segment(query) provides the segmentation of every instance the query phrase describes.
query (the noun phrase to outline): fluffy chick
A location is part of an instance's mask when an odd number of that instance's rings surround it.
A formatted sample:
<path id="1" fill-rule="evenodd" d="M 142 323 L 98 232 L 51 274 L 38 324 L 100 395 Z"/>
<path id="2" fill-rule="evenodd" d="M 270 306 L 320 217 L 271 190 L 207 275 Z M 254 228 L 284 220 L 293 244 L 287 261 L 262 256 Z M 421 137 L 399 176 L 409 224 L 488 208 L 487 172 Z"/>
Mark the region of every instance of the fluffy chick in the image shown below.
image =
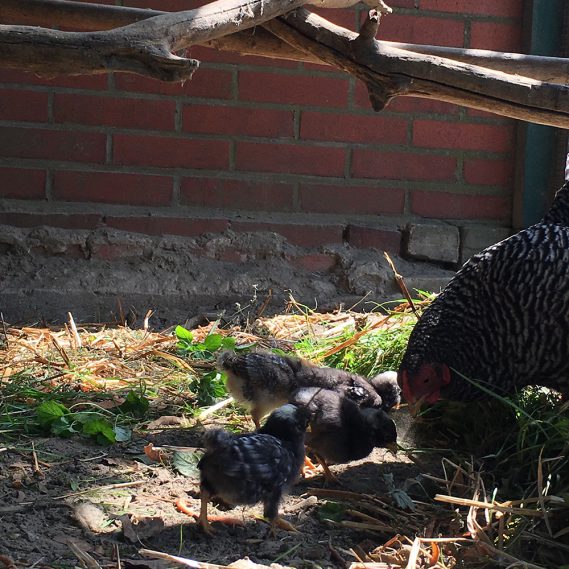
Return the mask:
<path id="1" fill-rule="evenodd" d="M 375 447 L 388 448 L 395 452 L 397 436 L 395 422 L 380 408 L 361 408 L 351 399 L 333 390 L 312 387 L 298 389 L 291 396 L 291 402 L 297 406 L 307 409 L 310 414 L 310 431 L 306 436 L 306 444 L 314 453 L 324 468 L 325 476 L 329 479 L 335 479 L 327 467 L 327 462 L 344 463 L 364 458 L 370 454 Z"/>
<path id="2" fill-rule="evenodd" d="M 393 407 L 398 406 L 401 402 L 401 389 L 398 383 L 398 374 L 394 371 L 385 371 L 368 380 L 382 400 L 381 408 L 386 412 L 390 411 Z"/>
<path id="3" fill-rule="evenodd" d="M 204 531 L 209 534 L 211 530 L 207 517 L 207 504 L 211 497 L 216 496 L 233 505 L 263 503 L 265 517 L 271 521 L 272 531 L 277 520 L 278 508 L 283 495 L 298 477 L 304 460 L 304 436 L 308 423 L 309 414 L 306 409 L 288 404 L 277 409 L 270 415 L 265 424 L 257 433 L 236 435 L 221 429 L 214 429 L 207 432 L 204 437 L 205 453 L 197 465 L 200 471 L 200 489 L 201 505 L 199 522 Z"/>
<path id="4" fill-rule="evenodd" d="M 381 407 L 382 399 L 367 380 L 362 377 L 343 370 L 326 367 L 318 367 L 302 359 L 259 352 L 238 355 L 230 352 L 223 352 L 218 359 L 218 367 L 227 374 L 227 388 L 236 400 L 250 408 L 252 417 L 257 427 L 260 423 L 260 418 L 275 408 L 289 401 L 291 394 L 298 389 L 305 387 L 319 387 L 336 391 L 340 394 L 346 395 L 363 407 Z"/>

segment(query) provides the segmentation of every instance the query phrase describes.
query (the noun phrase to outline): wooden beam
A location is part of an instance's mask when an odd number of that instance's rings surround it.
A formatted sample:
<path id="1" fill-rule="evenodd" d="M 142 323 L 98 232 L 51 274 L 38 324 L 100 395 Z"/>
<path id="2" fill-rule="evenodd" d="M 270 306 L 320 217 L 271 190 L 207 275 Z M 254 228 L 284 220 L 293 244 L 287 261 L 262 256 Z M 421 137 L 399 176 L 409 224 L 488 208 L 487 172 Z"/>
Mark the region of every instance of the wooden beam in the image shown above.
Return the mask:
<path id="1" fill-rule="evenodd" d="M 63 26 L 81 31 L 106 30 L 111 29 L 167 13 L 163 11 L 78 2 L 70 0 L 0 0 L 0 22 L 7 24 L 20 24 L 49 27 Z M 483 50 L 476 50 L 380 41 L 381 45 L 428 55 L 433 55 L 547 82 L 569 84 L 569 60 L 555 57 L 543 57 Z M 292 47 L 261 27 L 241 31 L 215 39 L 207 40 L 201 44 L 218 50 L 237 52 L 243 55 L 251 55 L 310 62 L 323 62 L 311 54 L 307 54 Z"/>

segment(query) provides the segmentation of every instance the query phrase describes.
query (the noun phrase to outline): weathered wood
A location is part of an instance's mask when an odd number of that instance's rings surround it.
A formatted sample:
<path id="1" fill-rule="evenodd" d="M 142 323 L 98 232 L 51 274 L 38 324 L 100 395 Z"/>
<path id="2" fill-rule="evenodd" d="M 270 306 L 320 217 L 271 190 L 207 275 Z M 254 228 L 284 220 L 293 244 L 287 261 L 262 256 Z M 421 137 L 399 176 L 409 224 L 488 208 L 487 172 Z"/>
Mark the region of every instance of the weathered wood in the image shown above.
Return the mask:
<path id="1" fill-rule="evenodd" d="M 86 31 L 111 29 L 167 13 L 163 11 L 77 2 L 70 0 L 0 0 L 0 22 L 7 24 L 22 24 L 47 27 L 60 26 Z M 516 74 L 542 81 L 565 84 L 569 83 L 569 59 L 536 56 L 481 50 L 476 50 L 380 41 L 380 45 L 383 45 L 429 55 L 435 55 L 512 74 Z M 309 62 L 322 62 L 316 56 L 299 51 L 261 27 L 237 32 L 220 38 L 204 41 L 203 45 L 224 51 L 233 51 L 245 55 L 253 55 Z"/>
<path id="2" fill-rule="evenodd" d="M 306 0 L 218 0 L 198 9 L 160 15 L 122 27 L 106 31 L 88 32 L 65 32 L 27 26 L 0 25 L 0 66 L 28 70 L 49 75 L 97 73 L 114 70 L 136 73 L 168 81 L 181 81 L 190 78 L 199 63 L 194 60 L 178 56 L 173 53 L 194 44 L 220 37 L 264 22 L 304 4 Z"/>
<path id="3" fill-rule="evenodd" d="M 395 48 L 368 38 L 360 38 L 355 34 L 303 9 L 299 9 L 285 16 L 265 23 L 267 29 L 296 48 L 317 56 L 323 60 L 352 74 L 364 81 L 368 87 L 372 103 L 377 110 L 388 104 L 391 98 L 402 95 L 411 95 L 454 103 L 518 119 L 569 129 L 569 86 L 545 83 L 443 58 L 424 55 Z"/>

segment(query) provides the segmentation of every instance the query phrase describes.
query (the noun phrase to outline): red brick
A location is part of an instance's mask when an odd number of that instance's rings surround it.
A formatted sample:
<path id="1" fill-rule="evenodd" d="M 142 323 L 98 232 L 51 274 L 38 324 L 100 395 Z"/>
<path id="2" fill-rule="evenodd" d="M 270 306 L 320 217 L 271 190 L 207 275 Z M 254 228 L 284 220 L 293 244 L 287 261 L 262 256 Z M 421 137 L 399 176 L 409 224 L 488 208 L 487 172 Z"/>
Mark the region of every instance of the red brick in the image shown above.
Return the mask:
<path id="1" fill-rule="evenodd" d="M 52 131 L 45 129 L 0 127 L 0 156 L 9 157 L 88 162 L 104 162 L 105 158 L 106 138 L 104 134 L 97 133 Z"/>
<path id="2" fill-rule="evenodd" d="M 0 92 L 0 120 L 11 121 L 23 121 L 46 122 L 48 119 L 48 97 L 47 93 L 34 92 L 9 89 L 2 89 Z"/>
<path id="3" fill-rule="evenodd" d="M 39 214 L 12 212 L 0 212 L 0 223 L 20 227 L 35 227 L 43 225 L 68 229 L 95 229 L 101 220 L 101 215 L 97 214 L 55 214 L 51 213 Z"/>
<path id="4" fill-rule="evenodd" d="M 212 99 L 232 99 L 232 71 L 212 69 L 200 67 L 190 80 L 182 84 L 162 81 L 125 73 L 115 73 L 114 78 L 116 88 L 124 91 L 154 93 L 163 95 L 201 97 Z"/>
<path id="5" fill-rule="evenodd" d="M 442 192 L 429 192 L 417 191 L 411 193 L 411 213 L 425 217 L 447 219 L 492 219 L 507 220 L 511 217 L 510 203 L 508 199 L 500 197 L 488 196 L 460 195 Z"/>
<path id="6" fill-rule="evenodd" d="M 506 17 L 521 18 L 523 13 L 523 0 L 478 0 L 474 2 L 471 0 L 421 0 L 420 6 L 422 11 L 427 10 L 450 12 L 462 15 L 469 14 L 473 14 L 487 16 Z"/>
<path id="7" fill-rule="evenodd" d="M 170 168 L 209 168 L 213 169 L 220 168 L 224 169 L 228 167 L 229 159 L 229 143 L 225 141 L 199 140 L 176 138 L 125 135 L 118 134 L 114 137 L 114 163 L 121 164 Z"/>
<path id="8" fill-rule="evenodd" d="M 333 269 L 337 265 L 336 256 L 318 253 L 309 254 L 292 257 L 290 260 L 291 264 L 296 267 L 301 269 L 313 272 L 327 272 Z"/>
<path id="9" fill-rule="evenodd" d="M 348 29 L 354 31 L 358 29 L 359 20 L 357 16 L 357 12 L 355 6 L 344 9 L 333 9 L 321 8 L 311 5 L 308 9 L 316 14 L 326 19 L 334 24 Z"/>
<path id="10" fill-rule="evenodd" d="M 400 144 L 406 143 L 407 139 L 408 119 L 387 117 L 383 115 L 365 115 L 365 116 L 349 114 L 342 115 L 330 113 L 323 113 L 303 111 L 301 115 L 301 125 L 300 134 L 301 138 L 342 142 Z"/>
<path id="11" fill-rule="evenodd" d="M 466 182 L 472 184 L 495 185 L 506 187 L 512 187 L 514 175 L 514 163 L 510 160 L 467 159 L 464 164 L 464 178 Z"/>
<path id="12" fill-rule="evenodd" d="M 45 194 L 46 171 L 38 170 L 15 168 L 0 168 L 0 198 L 25 199 L 45 199 Z"/>
<path id="13" fill-rule="evenodd" d="M 164 235 L 168 234 L 172 235 L 195 236 L 211 232 L 215 233 L 225 231 L 229 227 L 229 222 L 224 219 L 175 218 L 163 217 L 106 217 L 106 225 L 121 230 L 152 235 Z"/>
<path id="14" fill-rule="evenodd" d="M 405 180 L 435 180 L 439 181 L 448 180 L 454 180 L 456 176 L 456 159 L 452 157 L 433 155 L 418 154 L 407 152 L 385 152 L 356 148 L 353 152 L 352 174 L 354 177 Z"/>
<path id="15" fill-rule="evenodd" d="M 324 185 L 301 184 L 299 192 L 302 211 L 309 213 L 330 213 L 367 214 L 371 215 L 403 213 L 405 193 L 403 189 L 396 189 L 364 186 L 356 187 Z"/>
<path id="16" fill-rule="evenodd" d="M 55 94 L 54 101 L 54 117 L 56 122 L 65 123 L 74 123 L 90 125 L 103 125 L 130 128 L 165 130 L 170 130 L 174 129 L 175 103 L 170 101 L 157 101 L 129 98 L 114 98 L 74 94 Z"/>
<path id="17" fill-rule="evenodd" d="M 293 110 L 274 110 L 250 108 L 204 105 L 189 105 L 184 107 L 183 116 L 183 129 L 188 132 L 270 137 L 293 137 L 294 115 Z"/>
<path id="18" fill-rule="evenodd" d="M 38 85 L 54 87 L 68 87 L 78 89 L 105 89 L 108 81 L 106 74 L 74 76 L 59 76 L 54 78 L 40 77 L 32 73 L 10 70 L 2 70 L 2 82 L 26 85 Z"/>
<path id="19" fill-rule="evenodd" d="M 181 195 L 182 203 L 193 206 L 229 209 L 276 211 L 291 211 L 293 207 L 293 198 L 294 186 L 290 184 L 267 181 L 260 182 L 254 181 L 205 178 L 187 178 L 182 180 Z"/>
<path id="20" fill-rule="evenodd" d="M 173 190 L 173 182 L 171 178 L 157 176 L 107 172 L 66 172 L 55 172 L 53 187 L 54 199 L 69 201 L 107 203 L 135 205 L 162 206 L 170 204 Z"/>
<path id="21" fill-rule="evenodd" d="M 401 240 L 401 235 L 399 231 L 376 228 L 349 224 L 347 230 L 347 239 L 349 244 L 357 248 L 373 248 L 382 251 L 387 251 L 395 253 L 399 253 Z"/>
<path id="22" fill-rule="evenodd" d="M 458 122 L 446 122 L 431 120 L 414 120 L 413 131 L 413 145 L 431 148 L 440 148 L 474 150 L 481 150 L 493 152 L 508 152 L 513 149 L 514 135 L 512 125 L 504 126 Z"/>
<path id="23" fill-rule="evenodd" d="M 107 243 L 96 243 L 91 246 L 90 251 L 91 256 L 97 258 L 105 260 L 110 260 L 130 258 L 135 258 L 140 259 L 142 256 L 144 251 L 143 247 L 135 244 Z"/>
<path id="24" fill-rule="evenodd" d="M 239 99 L 244 100 L 280 103 L 291 105 L 296 104 L 341 107 L 347 105 L 347 96 L 348 80 L 323 77 L 276 74 L 268 72 L 239 71 Z"/>
<path id="25" fill-rule="evenodd" d="M 290 173 L 340 177 L 344 175 L 345 150 L 341 148 L 319 147 L 315 146 L 284 144 L 267 144 L 244 142 L 237 142 L 236 165 L 237 169 L 253 171 Z"/>
<path id="26" fill-rule="evenodd" d="M 343 230 L 343 226 L 339 225 L 314 225 L 292 224 L 282 224 L 269 222 L 241 221 L 233 221 L 231 224 L 231 229 L 237 232 L 256 232 L 267 231 L 276 233 L 282 235 L 291 243 L 299 246 L 308 247 L 314 247 L 330 243 L 338 243 L 342 242 Z"/>
<path id="27" fill-rule="evenodd" d="M 381 24 L 380 39 L 400 42 L 446 46 L 463 47 L 464 43 L 464 22 L 458 19 L 442 18 L 432 18 L 419 15 L 415 16 L 407 14 L 392 14 L 387 17 L 383 18 Z"/>
<path id="28" fill-rule="evenodd" d="M 492 50 L 510 52 L 520 52 L 522 49 L 522 23 L 512 24 L 489 22 L 478 22 L 474 21 L 471 25 L 471 33 L 470 48 Z"/>

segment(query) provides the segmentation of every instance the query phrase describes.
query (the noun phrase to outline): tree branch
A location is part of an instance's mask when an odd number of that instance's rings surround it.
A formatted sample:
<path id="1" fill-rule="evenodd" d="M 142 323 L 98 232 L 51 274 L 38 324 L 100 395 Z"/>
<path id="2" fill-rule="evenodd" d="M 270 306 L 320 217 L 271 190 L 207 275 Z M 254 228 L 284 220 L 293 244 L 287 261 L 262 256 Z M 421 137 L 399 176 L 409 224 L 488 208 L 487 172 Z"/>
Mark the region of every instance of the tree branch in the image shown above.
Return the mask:
<path id="1" fill-rule="evenodd" d="M 194 60 L 178 56 L 173 53 L 194 44 L 220 37 L 264 22 L 304 4 L 306 0 L 219 0 L 198 9 L 164 14 L 112 30 L 93 32 L 65 32 L 25 26 L 0 25 L 0 66 L 27 70 L 50 75 L 64 74 L 68 75 L 120 71 L 137 73 L 168 81 L 181 81 L 190 78 L 199 64 Z"/>
<path id="2" fill-rule="evenodd" d="M 0 21 L 6 24 L 23 24 L 48 27 L 63 26 L 86 31 L 111 29 L 167 13 L 163 11 L 77 2 L 70 0 L 0 0 Z M 552 83 L 569 84 L 569 59 L 497 52 L 486 50 L 475 50 L 379 41 L 380 45 L 441 57 Z M 293 47 L 261 28 L 240 31 L 213 40 L 203 40 L 202 44 L 219 50 L 237 52 L 243 55 L 253 55 L 310 62 L 323 62 L 312 54 L 307 54 Z"/>
<path id="3" fill-rule="evenodd" d="M 518 119 L 569 129 L 569 87 L 541 82 L 443 58 L 428 56 L 396 48 L 355 34 L 303 9 L 294 12 L 266 23 L 267 29 L 296 48 L 317 56 L 323 60 L 352 74 L 365 82 L 370 92 L 370 98 L 375 109 L 379 110 L 395 96 L 408 95 L 434 99 L 462 105 Z"/>

